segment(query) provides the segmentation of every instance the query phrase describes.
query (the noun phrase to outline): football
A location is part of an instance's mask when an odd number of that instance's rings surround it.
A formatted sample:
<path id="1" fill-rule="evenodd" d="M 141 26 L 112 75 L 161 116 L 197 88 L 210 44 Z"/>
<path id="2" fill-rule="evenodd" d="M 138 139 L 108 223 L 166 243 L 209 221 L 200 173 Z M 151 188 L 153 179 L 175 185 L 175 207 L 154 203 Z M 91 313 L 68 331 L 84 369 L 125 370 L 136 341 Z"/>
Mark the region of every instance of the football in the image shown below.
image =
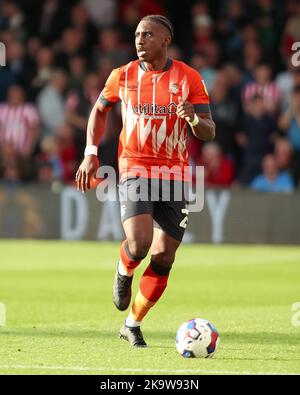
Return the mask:
<path id="1" fill-rule="evenodd" d="M 217 350 L 220 339 L 217 329 L 208 321 L 204 319 L 198 318 L 194 318 L 182 324 L 177 331 L 176 336 L 176 346 L 177 350 L 183 357 L 188 358 L 209 358 L 213 357 Z"/>

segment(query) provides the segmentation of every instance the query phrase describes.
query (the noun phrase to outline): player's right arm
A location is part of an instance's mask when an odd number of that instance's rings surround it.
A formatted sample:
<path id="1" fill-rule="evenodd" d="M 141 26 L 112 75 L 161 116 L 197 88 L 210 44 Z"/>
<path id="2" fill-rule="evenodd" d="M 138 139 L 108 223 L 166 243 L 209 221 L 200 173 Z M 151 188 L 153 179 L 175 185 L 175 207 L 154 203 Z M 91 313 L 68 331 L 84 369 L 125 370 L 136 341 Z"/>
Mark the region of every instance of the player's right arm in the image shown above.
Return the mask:
<path id="1" fill-rule="evenodd" d="M 99 144 L 104 131 L 106 119 L 106 112 L 112 108 L 108 107 L 105 107 L 98 99 L 92 109 L 88 120 L 86 140 L 86 146 L 94 146 L 98 147 Z M 100 165 L 99 160 L 97 155 L 89 154 L 91 155 L 86 155 L 79 168 L 76 174 L 77 189 L 82 191 L 84 194 L 89 187 L 90 181 L 97 171 Z"/>
<path id="2" fill-rule="evenodd" d="M 99 97 L 99 98 L 93 107 L 88 120 L 86 142 L 86 147 L 94 146 L 98 147 L 99 144 L 104 131 L 106 119 L 106 114 L 119 99 L 119 88 L 120 68 L 118 69 L 114 69 L 107 80 L 104 88 Z M 95 174 L 100 165 L 97 154 L 86 154 L 76 174 L 77 189 L 83 192 L 90 188 L 90 180 Z"/>

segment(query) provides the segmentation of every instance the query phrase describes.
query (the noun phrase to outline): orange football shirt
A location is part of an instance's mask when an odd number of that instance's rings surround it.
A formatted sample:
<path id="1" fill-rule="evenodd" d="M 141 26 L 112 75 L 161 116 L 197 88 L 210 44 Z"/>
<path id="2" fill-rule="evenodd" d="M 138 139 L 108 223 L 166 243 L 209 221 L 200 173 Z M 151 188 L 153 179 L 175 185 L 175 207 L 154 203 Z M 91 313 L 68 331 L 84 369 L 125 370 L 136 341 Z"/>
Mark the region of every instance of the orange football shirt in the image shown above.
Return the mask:
<path id="1" fill-rule="evenodd" d="M 119 167 L 121 179 L 131 176 L 139 175 L 147 177 L 151 177 L 168 178 L 170 173 L 163 170 L 157 173 L 157 167 L 166 166 L 167 169 L 175 169 L 173 178 L 179 180 L 183 179 L 183 168 L 188 165 L 188 155 L 186 147 L 188 124 L 186 120 L 178 117 L 175 112 L 180 99 L 193 103 L 197 113 L 210 112 L 209 105 L 209 97 L 201 75 L 194 69 L 180 61 L 169 59 L 163 70 L 147 71 L 143 63 L 138 60 L 133 61 L 112 71 L 99 97 L 102 104 L 109 107 L 121 99 L 121 106 L 123 126 L 119 140 Z"/>

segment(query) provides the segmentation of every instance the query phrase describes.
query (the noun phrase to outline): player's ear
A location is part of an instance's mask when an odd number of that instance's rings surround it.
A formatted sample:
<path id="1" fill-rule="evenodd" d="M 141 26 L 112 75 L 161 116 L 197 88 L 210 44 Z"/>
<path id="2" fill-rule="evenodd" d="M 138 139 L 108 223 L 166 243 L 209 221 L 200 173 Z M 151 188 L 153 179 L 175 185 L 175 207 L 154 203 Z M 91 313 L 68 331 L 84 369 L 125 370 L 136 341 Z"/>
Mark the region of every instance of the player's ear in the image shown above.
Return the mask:
<path id="1" fill-rule="evenodd" d="M 163 41 L 163 47 L 168 47 L 171 43 L 171 37 L 169 36 L 165 36 L 164 40 Z"/>

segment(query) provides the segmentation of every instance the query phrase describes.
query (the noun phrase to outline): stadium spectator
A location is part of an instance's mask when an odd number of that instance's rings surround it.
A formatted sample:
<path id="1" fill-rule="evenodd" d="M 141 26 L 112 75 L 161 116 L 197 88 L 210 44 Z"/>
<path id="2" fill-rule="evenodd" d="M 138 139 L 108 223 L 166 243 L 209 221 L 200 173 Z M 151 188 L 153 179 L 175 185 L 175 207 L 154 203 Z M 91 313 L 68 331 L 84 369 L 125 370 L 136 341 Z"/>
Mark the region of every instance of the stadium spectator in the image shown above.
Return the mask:
<path id="1" fill-rule="evenodd" d="M 25 57 L 26 79 L 23 85 L 26 91 L 28 100 L 35 101 L 36 97 L 36 93 L 32 87 L 31 82 L 32 84 L 32 79 L 36 76 L 37 70 L 37 58 L 39 50 L 43 47 L 41 40 L 37 37 L 33 37 L 35 36 L 29 38 L 24 49 L 25 49 Z"/>
<path id="2" fill-rule="evenodd" d="M 64 95 L 66 87 L 68 82 L 66 73 L 62 70 L 55 70 L 48 84 L 42 89 L 37 98 L 37 103 L 41 119 L 42 129 L 42 135 L 44 136 L 48 134 L 53 135 L 57 127 L 61 125 L 64 121 L 65 117 L 65 104 Z"/>
<path id="3" fill-rule="evenodd" d="M 281 39 L 281 53 L 283 59 L 290 59 L 292 52 L 292 46 L 294 42 L 300 42 L 300 5 L 297 0 L 287 1 L 286 10 L 288 14 L 283 33 Z"/>
<path id="4" fill-rule="evenodd" d="M 101 31 L 99 35 L 99 41 L 95 51 L 94 52 L 94 64 L 96 68 L 103 58 L 110 60 L 114 68 L 118 67 L 122 64 L 128 62 L 130 58 L 131 53 L 128 53 L 128 50 L 121 41 L 119 31 L 113 28 L 106 28 Z"/>
<path id="5" fill-rule="evenodd" d="M 196 167 L 196 163 L 201 155 L 202 145 L 203 147 L 203 142 L 198 140 L 190 131 L 188 138 L 187 144 L 187 148 L 189 156 L 189 164 L 193 169 L 195 165 Z"/>
<path id="6" fill-rule="evenodd" d="M 250 23 L 246 23 L 242 28 L 242 46 L 240 49 L 244 46 L 248 44 L 255 44 L 259 42 L 258 32 L 255 25 L 254 25 Z"/>
<path id="7" fill-rule="evenodd" d="M 300 4 L 298 0 L 287 0 L 285 5 L 285 9 L 286 17 L 289 18 L 292 16 L 296 15 L 300 15 Z"/>
<path id="8" fill-rule="evenodd" d="M 219 29 L 219 33 L 225 42 L 225 46 L 224 50 L 226 55 L 226 59 L 231 61 L 238 62 L 240 59 L 240 55 L 242 51 L 245 46 L 258 43 L 258 36 L 256 28 L 254 24 L 249 21 L 249 17 L 245 14 L 245 7 L 243 7 L 240 1 L 235 0 L 230 2 L 230 4 L 234 4 L 234 3 L 238 5 L 238 9 L 231 11 L 236 15 L 232 15 L 224 20 L 221 20 L 218 25 Z"/>
<path id="9" fill-rule="evenodd" d="M 232 62 L 239 64 L 240 68 L 242 66 L 241 61 L 241 54 L 245 48 L 245 54 L 248 54 L 249 59 L 246 62 L 246 68 L 249 68 L 249 78 L 252 77 L 252 71 L 257 63 L 260 56 L 260 49 L 258 46 L 258 35 L 257 30 L 253 22 L 246 22 L 246 20 L 241 20 L 240 33 L 235 35 L 230 38 L 225 48 L 226 52 L 226 60 Z"/>
<path id="10" fill-rule="evenodd" d="M 0 101 L 4 101 L 7 95 L 8 90 L 11 85 L 16 84 L 24 84 L 26 80 L 25 67 L 25 57 L 23 47 L 21 43 L 8 33 L 1 35 L 1 41 L 4 37 L 4 43 L 6 47 L 6 67 L 0 67 Z"/>
<path id="11" fill-rule="evenodd" d="M 240 68 L 236 64 L 232 63 L 226 63 L 222 66 L 222 70 L 224 74 L 225 79 L 228 85 L 228 98 L 234 102 L 238 110 L 238 118 L 241 118 L 243 111 L 241 100 L 243 88 L 243 74 Z"/>
<path id="12" fill-rule="evenodd" d="M 0 146 L 0 176 L 2 179 L 2 186 L 12 188 L 20 186 L 22 182 L 21 177 L 22 161 L 20 155 L 17 154 L 12 143 L 7 143 L 7 144 Z"/>
<path id="13" fill-rule="evenodd" d="M 20 170 L 21 166 L 17 160 L 15 161 L 5 163 L 3 173 L 3 182 L 4 180 L 3 186 L 5 187 L 14 188 L 18 187 L 22 185 L 21 174 Z"/>
<path id="14" fill-rule="evenodd" d="M 191 58 L 190 63 L 192 67 L 199 71 L 202 76 L 208 91 L 210 94 L 216 75 L 216 69 L 208 65 L 207 57 L 202 53 L 200 52 L 195 52 Z"/>
<path id="15" fill-rule="evenodd" d="M 68 66 L 69 74 L 69 86 L 70 90 L 77 90 L 81 89 L 81 86 L 83 82 L 85 76 L 88 71 L 88 63 L 87 58 L 81 55 L 74 55 L 70 57 Z"/>
<path id="16" fill-rule="evenodd" d="M 82 2 L 87 11 L 90 19 L 94 25 L 98 28 L 103 28 L 111 26 L 115 24 L 117 17 L 117 0 L 83 0 Z"/>
<path id="17" fill-rule="evenodd" d="M 208 46 L 213 42 L 214 36 L 213 22 L 211 17 L 208 15 L 195 15 L 193 19 L 194 33 L 194 51 L 203 51 L 205 52 Z"/>
<path id="18" fill-rule="evenodd" d="M 292 148 L 290 141 L 286 138 L 280 137 L 275 140 L 274 149 L 274 155 L 276 163 L 277 166 L 280 171 L 291 171 L 293 151 Z"/>
<path id="19" fill-rule="evenodd" d="M 104 86 L 107 79 L 110 73 L 113 66 L 112 65 L 112 60 L 108 57 L 102 57 L 100 61 L 99 62 L 97 70 L 99 78 L 99 83 L 101 87 Z"/>
<path id="20" fill-rule="evenodd" d="M 138 9 L 134 4 L 135 3 L 131 2 L 125 1 L 127 2 L 121 2 L 121 6 L 119 8 L 119 18 L 118 25 L 120 29 L 124 41 L 130 45 L 132 44 L 132 37 L 134 37 L 135 29 L 136 31 L 136 26 L 140 18 L 140 13 Z"/>
<path id="21" fill-rule="evenodd" d="M 280 93 L 280 112 L 286 112 L 290 104 L 290 100 L 292 92 L 294 85 L 300 84 L 300 72 L 298 68 L 294 67 L 290 61 L 287 61 L 287 68 L 277 74 L 275 81 Z"/>
<path id="22" fill-rule="evenodd" d="M 95 102 L 99 95 L 99 76 L 95 73 L 87 73 L 84 79 L 83 84 L 80 88 L 76 90 L 70 91 L 66 99 L 66 120 L 72 125 L 80 131 L 85 131 L 87 124 L 87 119 L 90 112 L 91 108 Z"/>
<path id="23" fill-rule="evenodd" d="M 74 183 L 75 171 L 77 166 L 78 156 L 77 148 L 75 142 L 75 132 L 73 128 L 68 124 L 64 123 L 64 124 L 58 127 L 56 131 L 56 135 L 58 143 L 58 153 L 60 161 L 62 165 L 62 180 L 66 183 Z"/>
<path id="24" fill-rule="evenodd" d="M 210 9 L 207 1 L 205 0 L 197 0 L 193 5 L 191 11 L 194 20 L 193 21 L 195 24 L 197 19 L 197 18 L 205 16 L 205 17 L 209 16 L 210 18 Z"/>
<path id="25" fill-rule="evenodd" d="M 118 172 L 117 156 L 116 153 L 118 151 L 118 147 L 119 131 L 122 127 L 122 121 L 121 117 L 120 104 L 118 103 L 108 112 L 104 131 L 102 139 L 99 148 L 99 152 L 101 156 L 102 160 L 102 164 L 111 166 Z M 111 59 L 103 57 L 100 62 L 100 66 L 98 74 L 99 80 L 99 86 L 103 87 L 113 68 Z M 81 139 L 79 144 L 81 148 L 83 143 Z M 81 137 L 85 135 L 85 133 L 80 135 Z"/>
<path id="26" fill-rule="evenodd" d="M 60 39 L 63 30 L 65 26 L 69 19 L 69 15 L 68 2 L 60 0 L 46 0 L 42 2 L 35 2 L 36 13 L 35 14 L 36 17 L 32 19 L 32 23 L 29 22 L 30 29 L 32 34 L 36 35 L 42 38 L 43 42 L 47 45 L 51 45 Z M 30 14 L 33 12 L 30 10 Z"/>
<path id="27" fill-rule="evenodd" d="M 97 34 L 97 30 L 89 18 L 89 16 L 86 7 L 81 3 L 77 3 L 71 8 L 70 17 L 70 25 L 75 28 L 84 31 L 84 35 L 86 39 L 85 42 L 88 49 L 90 50 L 96 42 Z"/>
<path id="28" fill-rule="evenodd" d="M 280 117 L 279 124 L 280 128 L 286 132 L 294 150 L 296 151 L 300 151 L 300 85 L 294 87 L 291 102 L 290 108 Z"/>
<path id="29" fill-rule="evenodd" d="M 215 121 L 218 132 L 216 135 L 215 139 L 220 145 L 222 151 L 226 154 L 234 158 L 236 145 L 235 140 L 235 136 L 238 126 L 238 108 L 235 102 L 229 98 L 228 91 L 228 84 L 224 72 L 219 71 L 215 79 L 214 84 L 211 90 L 211 110 L 214 121 Z"/>
<path id="30" fill-rule="evenodd" d="M 39 49 L 43 46 L 42 42 L 40 38 L 35 36 L 31 36 L 26 43 L 26 61 L 32 66 L 30 67 L 35 67 L 36 60 Z"/>
<path id="31" fill-rule="evenodd" d="M 276 164 L 275 158 L 272 154 L 268 154 L 268 155 L 264 157 L 262 164 L 263 169 L 263 173 L 255 178 L 251 184 L 251 188 L 259 192 L 285 193 L 289 193 L 293 191 L 294 187 L 292 178 L 288 172 L 284 171 L 280 172 Z"/>
<path id="32" fill-rule="evenodd" d="M 56 136 L 45 136 L 41 142 L 40 147 L 40 152 L 37 158 L 38 178 L 39 181 L 48 182 L 56 180 L 62 180 L 63 176 L 63 165 L 60 157 L 58 140 Z"/>
<path id="33" fill-rule="evenodd" d="M 24 84 L 26 79 L 26 71 L 25 55 L 23 46 L 21 42 L 16 40 L 13 40 L 9 45 L 7 49 L 7 60 L 8 66 L 10 69 L 14 77 L 14 81 L 19 84 Z"/>
<path id="34" fill-rule="evenodd" d="M 234 177 L 234 168 L 232 160 L 231 160 L 223 154 L 221 148 L 216 142 L 211 142 L 204 144 L 201 157 L 197 160 L 196 165 L 199 166 L 204 166 L 204 174 L 205 186 L 209 188 L 223 188 L 230 187 L 233 181 Z"/>
<path id="35" fill-rule="evenodd" d="M 3 0 L 0 6 L 0 16 L 2 13 L 2 17 L 0 20 L 0 30 L 4 30 L 7 29 L 11 31 L 16 39 L 19 40 L 24 39 L 25 35 L 25 28 L 24 24 L 25 20 L 25 17 L 20 7 L 17 3 L 17 1 L 9 0 Z"/>
<path id="36" fill-rule="evenodd" d="M 278 14 L 280 10 L 276 3 L 272 0 L 257 0 L 255 10 L 255 23 L 259 38 L 259 39 L 268 55 L 272 54 L 273 50 L 278 38 L 277 35 L 278 25 Z"/>
<path id="37" fill-rule="evenodd" d="M 183 60 L 183 54 L 181 50 L 177 45 L 174 44 L 170 46 L 169 51 L 169 56 L 171 59 L 182 60 Z"/>
<path id="38" fill-rule="evenodd" d="M 0 178 L 2 178 L 5 184 L 11 187 L 17 187 L 21 186 L 25 182 L 30 181 L 34 176 L 35 169 L 32 162 L 28 158 L 23 156 L 16 151 L 13 143 L 10 142 L 0 147 Z"/>
<path id="39" fill-rule="evenodd" d="M 278 109 L 279 101 L 280 97 L 278 88 L 275 83 L 272 79 L 272 70 L 270 64 L 263 63 L 256 66 L 255 71 L 255 79 L 253 82 L 249 82 L 245 87 L 243 94 L 243 101 L 245 106 L 253 96 L 258 95 L 262 97 L 264 103 L 264 107 L 266 111 L 270 114 L 275 115 Z"/>
<path id="40" fill-rule="evenodd" d="M 16 41 L 16 39 L 14 35 L 13 31 L 6 29 L 7 30 L 1 29 L 0 28 L 0 32 L 1 42 L 7 47 L 9 47 L 12 42 Z"/>
<path id="41" fill-rule="evenodd" d="M 44 161 L 42 162 L 38 162 L 37 165 L 37 180 L 40 186 L 47 186 L 52 185 L 52 184 L 56 178 L 55 175 L 53 165 L 51 162 Z"/>
<path id="42" fill-rule="evenodd" d="M 39 134 L 39 118 L 36 107 L 32 104 L 25 101 L 25 93 L 21 86 L 14 85 L 8 90 L 7 101 L 0 104 L 0 147 L 3 147 L 7 144 L 12 144 L 14 150 L 20 155 L 25 158 L 30 158 L 35 148 Z"/>
<path id="43" fill-rule="evenodd" d="M 207 43 L 207 44 L 203 50 L 204 55 L 205 55 L 208 67 L 213 68 L 219 68 L 221 64 L 221 53 L 220 46 L 217 41 L 213 40 L 211 42 Z"/>
<path id="44" fill-rule="evenodd" d="M 36 63 L 34 72 L 32 77 L 30 86 L 33 97 L 36 97 L 39 92 L 50 80 L 53 72 L 54 58 L 54 54 L 51 48 L 47 47 L 42 47 L 38 49 L 36 56 Z"/>
<path id="45" fill-rule="evenodd" d="M 38 51 L 43 45 L 41 38 L 37 36 L 30 36 L 27 41 L 26 44 L 26 56 L 33 60 L 36 56 Z"/>
<path id="46" fill-rule="evenodd" d="M 64 68 L 62 69 L 68 70 L 69 60 L 75 55 L 81 55 L 88 56 L 88 49 L 85 45 L 86 41 L 86 37 L 85 36 L 84 31 L 79 28 L 69 27 L 64 30 L 62 34 L 61 41 L 57 45 L 57 49 L 55 62 L 57 67 Z"/>
<path id="47" fill-rule="evenodd" d="M 298 185 L 300 178 L 300 85 L 296 85 L 293 89 L 291 100 L 291 104 L 288 110 L 280 117 L 279 122 L 279 126 L 287 135 L 292 146 L 294 152 L 293 157 L 293 165 L 292 163 L 294 177 L 296 180 L 296 184 Z"/>
<path id="48" fill-rule="evenodd" d="M 165 10 L 163 5 L 161 1 L 157 0 L 150 0 L 146 1 L 140 0 L 121 0 L 119 6 L 119 19 L 122 20 L 128 11 L 127 12 L 128 8 L 133 8 L 136 10 L 137 14 L 137 18 L 136 22 L 137 22 L 143 17 L 150 14 L 165 14 Z"/>
<path id="49" fill-rule="evenodd" d="M 82 154 L 84 147 L 85 133 L 89 114 L 92 107 L 99 95 L 100 86 L 99 81 L 99 76 L 95 73 L 88 73 L 85 77 L 82 86 L 75 90 L 70 91 L 66 99 L 66 110 L 65 117 L 67 122 L 75 128 L 76 132 L 76 139 L 77 145 L 79 149 L 80 154 Z"/>
<path id="50" fill-rule="evenodd" d="M 244 82 L 247 83 L 252 82 L 254 79 L 255 73 L 255 69 L 261 60 L 262 60 L 263 51 L 262 47 L 257 43 L 251 42 L 244 45 L 243 52 L 238 64 L 244 72 Z"/>
<path id="51" fill-rule="evenodd" d="M 246 113 L 243 120 L 243 131 L 237 133 L 237 142 L 243 149 L 243 165 L 240 177 L 242 184 L 247 185 L 251 182 L 256 175 L 260 173 L 261 169 L 261 162 L 264 156 L 272 151 L 273 144 L 272 141 L 277 130 L 277 126 L 272 117 L 268 113 L 265 107 L 263 97 L 256 95 L 249 99 L 249 101 L 246 107 Z"/>
<path id="52" fill-rule="evenodd" d="M 2 31 L 6 29 L 8 29 L 8 25 L 7 20 L 4 14 L 3 9 L 3 3 L 1 3 L 0 6 L 0 31 Z"/>

